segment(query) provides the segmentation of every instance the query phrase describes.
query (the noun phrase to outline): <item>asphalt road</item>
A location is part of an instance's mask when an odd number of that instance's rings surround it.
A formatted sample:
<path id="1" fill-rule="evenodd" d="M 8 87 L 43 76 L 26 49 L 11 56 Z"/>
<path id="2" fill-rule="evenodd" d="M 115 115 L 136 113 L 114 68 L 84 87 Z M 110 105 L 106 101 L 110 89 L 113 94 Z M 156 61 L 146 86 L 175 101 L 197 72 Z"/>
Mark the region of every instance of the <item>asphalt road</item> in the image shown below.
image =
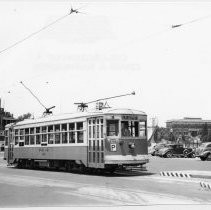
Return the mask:
<path id="1" fill-rule="evenodd" d="M 5 163 L 0 156 L 0 207 L 41 207 L 48 206 L 52 207 L 59 206 L 78 206 L 82 207 L 93 206 L 107 206 L 111 207 L 128 206 L 162 206 L 163 208 L 167 205 L 173 205 L 177 207 L 183 205 L 191 207 L 197 205 L 211 205 L 211 192 L 201 188 L 197 179 L 186 179 L 166 177 L 162 177 L 155 172 L 160 172 L 159 168 L 169 170 L 174 164 L 177 169 L 191 167 L 194 171 L 198 168 L 205 170 L 209 162 L 203 162 L 204 169 L 197 159 L 162 159 L 153 157 L 148 165 L 148 172 L 131 172 L 117 173 L 113 175 L 96 175 L 84 174 L 68 173 L 61 171 L 38 170 L 20 169 L 12 167 L 7 167 Z"/>
<path id="2" fill-rule="evenodd" d="M 152 173 L 158 173 L 161 171 L 167 171 L 165 170 L 173 171 L 192 170 L 207 171 L 211 171 L 211 161 L 201 161 L 200 158 L 162 158 L 154 156 L 149 155 L 150 160 L 148 164 L 147 165 L 147 170 Z"/>

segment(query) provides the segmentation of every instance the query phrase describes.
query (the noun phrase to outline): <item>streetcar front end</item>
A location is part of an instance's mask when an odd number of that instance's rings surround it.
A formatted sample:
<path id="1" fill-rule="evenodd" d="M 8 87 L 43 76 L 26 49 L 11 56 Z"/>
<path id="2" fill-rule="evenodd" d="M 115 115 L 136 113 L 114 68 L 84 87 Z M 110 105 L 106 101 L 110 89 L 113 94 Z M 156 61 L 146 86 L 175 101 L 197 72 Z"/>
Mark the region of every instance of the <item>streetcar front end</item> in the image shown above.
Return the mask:
<path id="1" fill-rule="evenodd" d="M 105 149 L 105 155 L 104 160 L 105 168 L 111 169 L 126 168 L 138 168 L 143 169 L 145 164 L 149 162 L 148 156 L 147 133 L 147 115 L 138 111 L 132 110 L 124 110 L 125 112 L 118 114 L 111 114 L 107 115 L 105 120 L 106 126 Z"/>

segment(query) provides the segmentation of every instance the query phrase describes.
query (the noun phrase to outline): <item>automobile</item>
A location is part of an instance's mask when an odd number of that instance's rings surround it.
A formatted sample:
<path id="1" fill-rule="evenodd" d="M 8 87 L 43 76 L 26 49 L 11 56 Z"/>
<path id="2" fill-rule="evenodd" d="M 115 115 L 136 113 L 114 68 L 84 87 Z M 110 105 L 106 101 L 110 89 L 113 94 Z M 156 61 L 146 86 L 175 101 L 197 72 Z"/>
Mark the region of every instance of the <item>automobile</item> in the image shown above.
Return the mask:
<path id="1" fill-rule="evenodd" d="M 3 143 L 0 147 L 0 151 L 4 151 L 4 145 Z"/>
<path id="2" fill-rule="evenodd" d="M 158 151 L 166 146 L 167 145 L 163 143 L 159 143 L 157 144 L 152 148 L 151 155 L 154 156 L 158 155 Z"/>
<path id="3" fill-rule="evenodd" d="M 195 154 L 196 152 L 196 157 L 198 157 L 203 161 L 207 160 L 211 160 L 211 142 L 205 142 L 207 143 L 202 143 L 200 147 L 197 148 Z"/>
<path id="4" fill-rule="evenodd" d="M 158 153 L 158 156 L 167 158 L 176 157 L 180 157 L 193 158 L 195 157 L 195 153 L 193 149 L 191 148 L 187 148 L 180 144 L 169 144 L 164 148 L 160 149 Z"/>

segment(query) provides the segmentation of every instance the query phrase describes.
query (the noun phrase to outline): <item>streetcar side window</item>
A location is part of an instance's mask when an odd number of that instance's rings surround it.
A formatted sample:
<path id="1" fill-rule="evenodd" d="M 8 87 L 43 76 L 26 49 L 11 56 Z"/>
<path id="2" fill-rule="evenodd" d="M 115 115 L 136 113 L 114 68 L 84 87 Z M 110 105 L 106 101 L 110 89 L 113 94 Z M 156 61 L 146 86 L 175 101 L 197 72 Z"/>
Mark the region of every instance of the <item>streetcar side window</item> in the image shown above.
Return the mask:
<path id="1" fill-rule="evenodd" d="M 73 131 L 75 128 L 75 123 L 70 123 L 69 126 L 69 130 Z"/>
<path id="2" fill-rule="evenodd" d="M 30 134 L 34 134 L 34 128 L 30 128 Z"/>
<path id="3" fill-rule="evenodd" d="M 77 125 L 77 130 L 83 130 L 83 122 L 78 122 Z"/>
<path id="4" fill-rule="evenodd" d="M 103 119 L 101 119 L 100 122 L 100 132 L 101 134 L 100 135 L 102 139 L 103 137 Z"/>
<path id="5" fill-rule="evenodd" d="M 56 124 L 58 125 L 55 125 L 55 144 L 60 144 L 61 142 L 60 143 L 61 138 L 60 135 L 60 124 Z"/>
<path id="6" fill-rule="evenodd" d="M 42 128 L 42 133 L 46 133 L 47 132 L 47 128 L 48 127 L 44 126 Z"/>
<path id="7" fill-rule="evenodd" d="M 35 137 L 36 136 L 32 135 L 30 137 L 30 145 L 34 145 L 35 143 Z"/>
<path id="8" fill-rule="evenodd" d="M 36 144 L 41 144 L 41 135 L 36 135 Z"/>
<path id="9" fill-rule="evenodd" d="M 42 134 L 42 142 L 47 142 L 47 134 Z"/>
<path id="10" fill-rule="evenodd" d="M 29 128 L 26 128 L 25 131 L 25 145 L 29 145 Z"/>
<path id="11" fill-rule="evenodd" d="M 75 132 L 69 132 L 69 143 L 75 143 Z"/>
<path id="12" fill-rule="evenodd" d="M 62 135 L 61 133 L 62 137 L 61 135 L 62 139 L 62 144 L 64 144 L 68 143 L 67 134 L 67 124 L 63 124 L 61 125 L 62 129 Z"/>
<path id="13" fill-rule="evenodd" d="M 48 126 L 48 132 L 53 132 L 53 125 L 49 125 L 51 126 Z"/>
<path id="14" fill-rule="evenodd" d="M 18 145 L 18 136 L 15 136 L 15 145 Z"/>
<path id="15" fill-rule="evenodd" d="M 36 127 L 36 133 L 40 133 L 40 127 Z"/>
<path id="16" fill-rule="evenodd" d="M 20 129 L 20 134 L 19 139 L 20 141 L 24 141 L 24 129 Z"/>
<path id="17" fill-rule="evenodd" d="M 139 135 L 142 137 L 146 137 L 147 133 L 147 129 L 146 128 L 147 126 L 146 121 L 140 121 L 139 124 Z"/>
<path id="18" fill-rule="evenodd" d="M 62 144 L 64 144 L 68 143 L 67 138 L 67 132 L 62 132 Z"/>
<path id="19" fill-rule="evenodd" d="M 54 135 L 55 134 L 52 133 L 48 134 L 48 144 L 54 144 Z"/>
<path id="20" fill-rule="evenodd" d="M 58 125 L 55 125 L 55 131 L 58 132 L 60 131 L 60 124 L 56 124 Z"/>
<path id="21" fill-rule="evenodd" d="M 48 128 L 48 137 L 47 135 L 48 140 L 48 144 L 54 144 L 54 132 L 53 134 L 54 130 L 54 126 L 53 125 L 49 125 Z"/>
<path id="22" fill-rule="evenodd" d="M 29 135 L 26 135 L 25 138 L 25 145 L 29 145 Z"/>
<path id="23" fill-rule="evenodd" d="M 36 141 L 35 141 L 37 145 L 40 144 L 41 144 L 41 140 L 40 127 L 36 127 L 35 129 L 36 135 L 35 134 Z"/>
<path id="24" fill-rule="evenodd" d="M 29 128 L 26 128 L 25 130 L 25 134 L 28 135 L 29 133 Z"/>
<path id="25" fill-rule="evenodd" d="M 69 143 L 75 143 L 75 123 L 69 123 Z"/>
<path id="26" fill-rule="evenodd" d="M 35 134 L 34 136 L 35 131 L 34 133 L 35 128 L 30 128 L 30 134 L 29 139 L 30 145 L 34 145 L 35 143 Z"/>
<path id="27" fill-rule="evenodd" d="M 19 135 L 18 137 L 19 131 L 18 129 L 15 129 L 15 145 L 18 145 Z"/>
<path id="28" fill-rule="evenodd" d="M 83 138 L 84 138 L 83 123 L 84 122 L 78 122 L 77 125 L 77 143 L 83 143 L 84 142 Z"/>
<path id="29" fill-rule="evenodd" d="M 77 143 L 83 143 L 83 131 L 77 131 Z"/>
<path id="30" fill-rule="evenodd" d="M 20 134 L 21 136 L 24 135 L 24 129 L 20 129 Z"/>
<path id="31" fill-rule="evenodd" d="M 18 136 L 19 132 L 19 130 L 17 129 L 15 129 L 15 135 Z"/>
<path id="32" fill-rule="evenodd" d="M 119 120 L 107 120 L 107 127 L 106 125 L 107 129 L 107 136 L 118 136 L 119 132 Z"/>

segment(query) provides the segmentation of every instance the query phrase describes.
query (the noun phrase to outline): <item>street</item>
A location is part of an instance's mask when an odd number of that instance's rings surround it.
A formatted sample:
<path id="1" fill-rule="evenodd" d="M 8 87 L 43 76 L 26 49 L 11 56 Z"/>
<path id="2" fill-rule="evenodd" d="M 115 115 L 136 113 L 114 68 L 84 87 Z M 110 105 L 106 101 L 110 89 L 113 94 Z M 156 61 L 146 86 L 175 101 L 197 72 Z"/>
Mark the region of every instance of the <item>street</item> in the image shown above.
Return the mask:
<path id="1" fill-rule="evenodd" d="M 7 167 L 6 162 L 2 159 L 3 153 L 1 153 L 0 162 L 0 207 L 32 207 L 47 206 L 51 207 L 56 206 L 131 206 L 143 205 L 145 206 L 152 205 L 184 205 L 211 204 L 211 192 L 200 187 L 198 179 L 191 179 L 167 177 L 161 177 L 159 174 L 159 164 L 162 170 L 170 170 L 174 168 L 177 170 L 187 169 L 198 170 L 209 170 L 210 162 L 203 162 L 196 159 L 181 159 L 177 158 L 169 159 L 164 159 L 153 157 L 148 165 L 148 171 L 144 172 L 128 172 L 116 173 L 112 175 L 97 175 L 85 174 L 69 173 L 62 171 L 39 170 L 19 169 L 12 167 Z"/>
<path id="2" fill-rule="evenodd" d="M 202 161 L 198 158 L 166 158 L 154 157 L 149 155 L 150 159 L 150 161 L 147 165 L 147 169 L 152 173 L 159 173 L 160 171 L 164 171 L 166 170 L 171 171 L 190 170 L 209 171 L 211 171 L 211 161 Z"/>
<path id="3" fill-rule="evenodd" d="M 109 208 L 129 207 L 141 209 L 151 207 L 171 210 L 184 209 L 211 209 L 211 160 L 211 141 L 211 100 L 208 93 L 211 88 L 210 76 L 211 62 L 210 56 L 211 34 L 211 2 L 173 1 L 152 1 L 148 3 L 144 1 L 72 1 L 13 1 L 0 1 L 1 30 L 0 39 L 0 148 L 6 152 L 4 161 L 4 152 L 0 152 L 0 208 L 69 207 L 90 208 Z"/>

